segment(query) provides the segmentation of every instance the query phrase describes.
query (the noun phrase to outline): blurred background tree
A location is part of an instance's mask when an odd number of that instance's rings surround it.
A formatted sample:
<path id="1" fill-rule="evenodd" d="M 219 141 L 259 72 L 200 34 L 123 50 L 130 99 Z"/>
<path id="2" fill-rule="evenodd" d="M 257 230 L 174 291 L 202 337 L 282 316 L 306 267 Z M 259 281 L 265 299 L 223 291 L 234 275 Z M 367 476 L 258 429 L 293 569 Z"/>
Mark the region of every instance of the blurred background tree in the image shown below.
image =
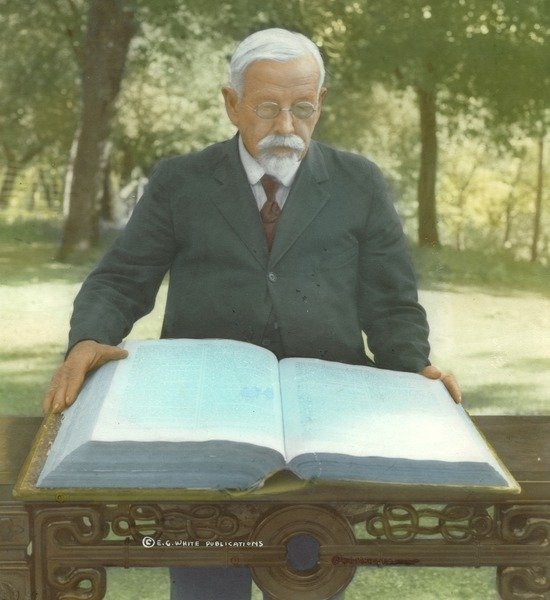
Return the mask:
<path id="1" fill-rule="evenodd" d="M 423 0 L 405 0 L 399 3 L 377 0 L 350 2 L 345 0 L 328 3 L 321 0 L 315 3 L 318 22 L 316 38 L 331 58 L 344 85 L 367 93 L 377 81 L 391 90 L 414 90 L 419 119 L 420 159 L 417 182 L 418 224 L 417 234 L 419 245 L 437 246 L 440 242 L 436 207 L 438 163 L 438 136 L 476 109 L 483 112 L 494 127 L 495 137 L 503 135 L 502 123 L 523 125 L 543 131 L 540 122 L 547 118 L 548 54 L 544 45 L 544 33 L 548 31 L 548 15 L 542 0 L 530 2 L 528 6 L 513 0 L 500 0 L 490 3 L 479 0 L 441 0 L 431 4 Z M 482 133 L 484 129 L 470 130 Z"/>
<path id="2" fill-rule="evenodd" d="M 459 249 L 503 250 L 518 258 L 548 262 L 548 210 L 544 211 L 544 147 L 548 118 L 548 61 L 545 42 L 549 27 L 543 0 L 521 3 L 516 0 L 440 0 L 432 5 L 423 0 L 315 0 L 267 1 L 233 0 L 224 3 L 166 0 L 57 0 L 24 6 L 14 0 L 0 0 L 0 31 L 2 35 L 0 77 L 1 168 L 0 211 L 7 215 L 23 217 L 30 209 L 63 222 L 57 258 L 64 261 L 89 252 L 99 239 L 101 223 L 125 219 L 152 165 L 162 156 L 194 150 L 233 134 L 223 110 L 218 88 L 225 82 L 225 64 L 235 42 L 250 32 L 273 24 L 303 31 L 318 43 L 327 60 L 329 93 L 317 136 L 324 141 L 369 155 L 385 169 L 408 232 L 423 246 L 449 245 Z"/>
<path id="3" fill-rule="evenodd" d="M 33 191 L 39 186 L 47 207 L 53 209 L 57 207 L 62 188 L 60 164 L 65 164 L 67 159 L 67 147 L 75 128 L 78 91 L 76 75 L 69 49 L 63 44 L 62 33 L 55 27 L 55 20 L 45 11 L 32 6 L 22 10 L 14 4 L 3 2 L 0 20 L 0 134 L 0 147 L 3 176 L 0 191 L 0 210 L 5 210 L 12 200 L 15 193 L 21 196 L 21 190 L 15 189 L 19 181 L 29 175 L 28 182 L 23 188 L 25 198 L 20 200 L 21 208 L 32 208 Z"/>

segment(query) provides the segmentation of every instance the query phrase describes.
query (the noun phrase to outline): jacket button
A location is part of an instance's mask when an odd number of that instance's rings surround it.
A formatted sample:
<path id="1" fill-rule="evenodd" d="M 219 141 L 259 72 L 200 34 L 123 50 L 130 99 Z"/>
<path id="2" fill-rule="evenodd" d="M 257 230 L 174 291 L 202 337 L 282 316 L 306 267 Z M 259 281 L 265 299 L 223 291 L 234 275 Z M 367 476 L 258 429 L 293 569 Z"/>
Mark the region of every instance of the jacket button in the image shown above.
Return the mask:
<path id="1" fill-rule="evenodd" d="M 277 281 L 277 277 L 276 273 L 272 272 L 269 272 L 268 276 L 268 280 L 271 282 L 275 282 Z"/>

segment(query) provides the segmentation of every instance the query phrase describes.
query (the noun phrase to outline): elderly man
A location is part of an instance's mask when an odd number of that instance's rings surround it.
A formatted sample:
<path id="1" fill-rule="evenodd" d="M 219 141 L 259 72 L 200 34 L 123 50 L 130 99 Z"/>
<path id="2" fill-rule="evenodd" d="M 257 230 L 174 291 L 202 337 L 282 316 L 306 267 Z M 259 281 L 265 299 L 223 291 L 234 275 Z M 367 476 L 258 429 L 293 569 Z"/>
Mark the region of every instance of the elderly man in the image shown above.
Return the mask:
<path id="1" fill-rule="evenodd" d="M 265 346 L 280 358 L 292 356 L 313 357 L 356 364 L 374 364 L 365 354 L 362 332 L 366 333 L 376 367 L 417 372 L 431 378 L 442 378 L 454 399 L 460 402 L 460 392 L 454 379 L 429 364 L 428 328 L 424 311 L 417 301 L 417 291 L 403 232 L 377 166 L 362 157 L 331 148 L 311 140 L 326 92 L 323 61 L 316 46 L 302 35 L 275 28 L 249 35 L 237 48 L 231 60 L 229 86 L 222 88 L 227 112 L 239 135 L 190 155 L 167 159 L 158 164 L 124 232 L 85 282 L 75 301 L 67 358 L 55 374 L 44 401 L 44 410 L 60 411 L 73 402 L 88 371 L 127 354 L 115 346 L 130 332 L 135 321 L 152 309 L 158 288 L 167 270 L 171 274 L 162 337 L 231 338 Z M 248 568 L 217 569 L 172 569 L 172 598 L 209 599 L 249 598 L 251 582 Z"/>

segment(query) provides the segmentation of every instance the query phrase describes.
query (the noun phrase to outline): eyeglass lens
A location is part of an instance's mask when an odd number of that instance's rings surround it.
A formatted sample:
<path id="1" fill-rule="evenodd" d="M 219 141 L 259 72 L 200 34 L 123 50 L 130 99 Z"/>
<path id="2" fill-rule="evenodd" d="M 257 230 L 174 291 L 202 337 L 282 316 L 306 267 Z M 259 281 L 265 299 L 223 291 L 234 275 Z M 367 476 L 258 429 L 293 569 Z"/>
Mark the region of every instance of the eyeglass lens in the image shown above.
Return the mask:
<path id="1" fill-rule="evenodd" d="M 256 107 L 255 111 L 258 116 L 263 119 L 274 119 L 281 111 L 286 110 L 291 112 L 297 119 L 306 119 L 310 117 L 316 109 L 314 105 L 308 102 L 299 102 L 293 105 L 288 109 L 284 109 L 274 102 L 264 102 Z"/>

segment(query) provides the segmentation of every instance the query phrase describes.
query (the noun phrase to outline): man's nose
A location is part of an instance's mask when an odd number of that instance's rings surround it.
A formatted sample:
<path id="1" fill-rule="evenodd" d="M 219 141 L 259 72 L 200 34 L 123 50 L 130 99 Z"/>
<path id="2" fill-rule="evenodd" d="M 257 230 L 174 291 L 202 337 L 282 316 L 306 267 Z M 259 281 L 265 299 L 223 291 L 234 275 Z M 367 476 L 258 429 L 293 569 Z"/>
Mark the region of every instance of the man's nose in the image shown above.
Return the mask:
<path id="1" fill-rule="evenodd" d="M 274 130 L 276 134 L 283 135 L 288 135 L 294 133 L 294 124 L 292 112 L 289 110 L 281 110 L 275 119 Z"/>

